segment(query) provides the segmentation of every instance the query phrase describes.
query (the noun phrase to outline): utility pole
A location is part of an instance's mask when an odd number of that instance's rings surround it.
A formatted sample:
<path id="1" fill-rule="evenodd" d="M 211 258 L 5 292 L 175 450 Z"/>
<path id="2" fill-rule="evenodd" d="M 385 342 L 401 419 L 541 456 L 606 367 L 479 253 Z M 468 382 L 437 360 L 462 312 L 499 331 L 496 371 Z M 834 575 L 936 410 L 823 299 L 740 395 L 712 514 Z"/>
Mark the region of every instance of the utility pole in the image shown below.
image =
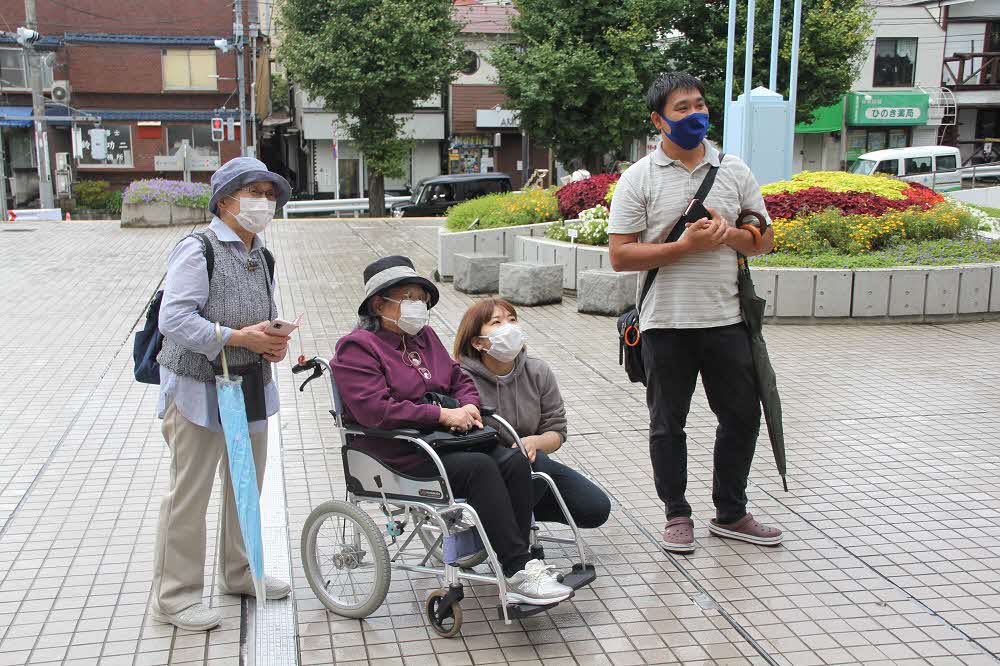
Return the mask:
<path id="1" fill-rule="evenodd" d="M 526 130 L 522 128 L 522 189 L 526 185 L 531 174 L 530 159 L 530 151 L 529 136 Z"/>
<path id="2" fill-rule="evenodd" d="M 259 31 L 258 23 L 252 22 L 249 27 L 250 31 L 251 65 L 252 72 L 251 95 L 251 104 L 250 121 L 252 130 L 251 137 L 252 137 L 253 157 L 259 158 L 256 121 L 257 112 L 256 105 L 256 99 L 259 92 L 257 88 L 258 78 L 258 61 L 257 54 Z"/>
<path id="3" fill-rule="evenodd" d="M 49 164 L 47 134 L 41 65 L 33 45 L 27 42 L 24 46 L 27 64 L 29 68 L 32 93 L 33 121 L 35 136 L 35 144 L 38 166 L 40 208 L 52 208 L 54 204 L 52 185 Z M 38 31 L 35 0 L 25 0 L 25 8 L 26 26 L 29 30 Z"/>
<path id="4" fill-rule="evenodd" d="M 2 127 L 0 127 L 0 223 L 4 222 L 8 219 L 7 198 L 7 181 L 5 161 L 5 153 L 3 139 Z"/>
<path id="5" fill-rule="evenodd" d="M 239 109 L 241 156 L 246 156 L 247 150 L 245 79 L 243 25 L 243 9 L 242 0 L 234 0 L 234 7 L 235 16 L 234 21 L 234 41 L 237 60 L 237 75 L 239 90 Z"/>

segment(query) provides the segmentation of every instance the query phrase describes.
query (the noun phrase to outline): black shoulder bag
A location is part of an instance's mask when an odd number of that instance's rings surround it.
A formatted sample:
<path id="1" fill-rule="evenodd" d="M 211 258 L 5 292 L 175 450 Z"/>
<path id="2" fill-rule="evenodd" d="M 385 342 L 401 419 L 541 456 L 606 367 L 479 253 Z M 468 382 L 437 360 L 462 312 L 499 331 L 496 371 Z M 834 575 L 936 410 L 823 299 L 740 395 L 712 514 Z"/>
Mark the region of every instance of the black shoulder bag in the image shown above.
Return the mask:
<path id="1" fill-rule="evenodd" d="M 647 272 L 637 305 L 619 317 L 617 324 L 619 339 L 619 364 L 624 366 L 627 376 L 631 382 L 646 384 L 646 374 L 641 352 L 640 309 L 657 276 L 659 268 L 654 268 Z M 713 186 L 719 167 L 713 166 L 708 171 L 694 197 L 703 203 Z M 695 221 L 687 213 L 680 217 L 663 242 L 668 243 L 677 241 L 686 229 L 686 224 Z M 719 158 L 720 165 L 725 157 L 725 153 L 720 153 Z"/>

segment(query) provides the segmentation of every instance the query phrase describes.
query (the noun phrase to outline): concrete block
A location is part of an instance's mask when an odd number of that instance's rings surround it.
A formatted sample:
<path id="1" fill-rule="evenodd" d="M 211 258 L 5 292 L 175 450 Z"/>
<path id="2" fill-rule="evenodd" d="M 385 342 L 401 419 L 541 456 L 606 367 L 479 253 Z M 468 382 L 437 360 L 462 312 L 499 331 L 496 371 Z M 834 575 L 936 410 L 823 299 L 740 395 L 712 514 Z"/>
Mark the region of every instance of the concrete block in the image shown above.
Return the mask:
<path id="1" fill-rule="evenodd" d="M 611 270 L 608 251 L 607 248 L 583 245 L 577 245 L 576 252 L 576 269 L 578 276 L 578 284 L 577 289 L 579 289 L 579 275 L 585 271 L 602 269 L 607 270 Z"/>
<path id="2" fill-rule="evenodd" d="M 206 210 L 204 209 L 181 206 L 170 204 L 171 225 L 203 224 L 206 220 Z"/>
<path id="3" fill-rule="evenodd" d="M 457 232 L 451 233 L 446 231 L 442 228 L 439 233 L 438 242 L 438 268 L 439 274 L 442 278 L 454 276 L 454 253 L 475 253 L 475 232 Z"/>
<path id="4" fill-rule="evenodd" d="M 539 247 L 538 243 L 531 241 L 529 237 L 522 237 L 515 238 L 515 244 L 518 249 L 514 256 L 517 261 L 524 262 L 539 263 Z"/>
<path id="5" fill-rule="evenodd" d="M 958 313 L 958 303 L 960 270 L 949 267 L 935 268 L 928 269 L 927 289 L 924 315 L 949 315 Z"/>
<path id="6" fill-rule="evenodd" d="M 887 315 L 892 271 L 884 269 L 859 269 L 854 272 L 854 279 L 853 302 L 851 316 L 856 317 L 881 317 Z"/>
<path id="7" fill-rule="evenodd" d="M 958 312 L 963 314 L 970 313 L 982 313 L 988 311 L 991 285 L 991 268 L 987 266 L 970 266 L 960 269 Z"/>
<path id="8" fill-rule="evenodd" d="M 620 273 L 608 270 L 585 270 L 578 274 L 577 285 L 577 311 L 583 313 L 619 316 L 635 305 L 638 277 L 636 273 Z"/>
<path id="9" fill-rule="evenodd" d="M 455 264 L 454 283 L 455 289 L 461 292 L 473 294 L 496 293 L 499 289 L 499 283 L 500 265 L 508 261 L 508 257 L 502 255 L 478 253 L 458 253 L 454 255 Z"/>
<path id="10" fill-rule="evenodd" d="M 892 271 L 889 301 L 889 316 L 907 316 L 923 314 L 926 290 L 927 274 L 926 269 L 898 269 Z"/>
<path id="11" fill-rule="evenodd" d="M 503 239 L 504 233 L 502 230 L 483 230 L 475 233 L 475 252 L 478 254 L 488 254 L 500 256 L 504 255 Z"/>
<path id="12" fill-rule="evenodd" d="M 167 204 L 152 203 L 154 204 L 123 204 L 122 216 L 120 226 L 125 228 L 132 227 L 158 227 L 171 225 L 171 207 Z"/>
<path id="13" fill-rule="evenodd" d="M 989 312 L 1000 312 L 1000 265 L 994 265 L 992 268 L 992 280 L 990 304 Z"/>
<path id="14" fill-rule="evenodd" d="M 761 298 L 765 299 L 766 303 L 764 313 L 765 317 L 773 317 L 775 312 L 777 275 L 780 269 L 758 268 L 751 268 L 751 275 L 754 285 L 756 295 Z"/>
<path id="15" fill-rule="evenodd" d="M 814 303 L 814 317 L 850 317 L 853 280 L 853 272 L 849 270 L 822 270 L 816 272 Z"/>
<path id="16" fill-rule="evenodd" d="M 808 317 L 813 315 L 813 300 L 814 294 L 815 272 L 810 270 L 783 269 L 778 275 L 776 286 L 778 297 L 776 305 L 776 314 L 780 317 Z"/>
<path id="17" fill-rule="evenodd" d="M 526 262 L 508 262 L 500 265 L 499 292 L 502 297 L 517 305 L 540 305 L 562 301 L 564 267 L 560 264 L 550 265 Z"/>

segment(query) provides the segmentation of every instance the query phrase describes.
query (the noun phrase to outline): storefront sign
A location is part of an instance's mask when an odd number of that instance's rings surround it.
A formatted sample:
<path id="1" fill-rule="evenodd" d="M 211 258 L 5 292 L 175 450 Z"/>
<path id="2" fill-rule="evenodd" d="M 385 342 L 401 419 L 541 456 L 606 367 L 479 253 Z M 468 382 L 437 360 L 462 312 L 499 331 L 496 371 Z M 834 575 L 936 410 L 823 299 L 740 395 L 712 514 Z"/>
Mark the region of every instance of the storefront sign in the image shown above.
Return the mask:
<path id="1" fill-rule="evenodd" d="M 923 92 L 858 92 L 850 93 L 847 98 L 847 125 L 854 126 L 925 125 L 928 117 L 929 96 Z"/>

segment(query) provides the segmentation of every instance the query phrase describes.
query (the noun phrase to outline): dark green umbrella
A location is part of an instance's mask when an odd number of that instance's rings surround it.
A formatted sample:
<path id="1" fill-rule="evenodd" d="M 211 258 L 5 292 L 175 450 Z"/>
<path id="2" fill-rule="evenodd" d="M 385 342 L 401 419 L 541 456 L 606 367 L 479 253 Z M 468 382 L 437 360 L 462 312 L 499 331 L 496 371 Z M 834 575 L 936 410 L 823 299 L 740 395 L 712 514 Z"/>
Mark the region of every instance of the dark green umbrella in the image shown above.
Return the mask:
<path id="1" fill-rule="evenodd" d="M 762 334 L 762 324 L 766 301 L 756 295 L 746 258 L 740 254 L 738 283 L 740 303 L 743 316 L 750 333 L 750 342 L 758 392 L 769 434 L 776 465 L 782 480 L 783 487 L 787 492 L 785 444 L 783 432 L 781 404 L 776 382 L 776 377 L 770 361 L 765 341 Z"/>

